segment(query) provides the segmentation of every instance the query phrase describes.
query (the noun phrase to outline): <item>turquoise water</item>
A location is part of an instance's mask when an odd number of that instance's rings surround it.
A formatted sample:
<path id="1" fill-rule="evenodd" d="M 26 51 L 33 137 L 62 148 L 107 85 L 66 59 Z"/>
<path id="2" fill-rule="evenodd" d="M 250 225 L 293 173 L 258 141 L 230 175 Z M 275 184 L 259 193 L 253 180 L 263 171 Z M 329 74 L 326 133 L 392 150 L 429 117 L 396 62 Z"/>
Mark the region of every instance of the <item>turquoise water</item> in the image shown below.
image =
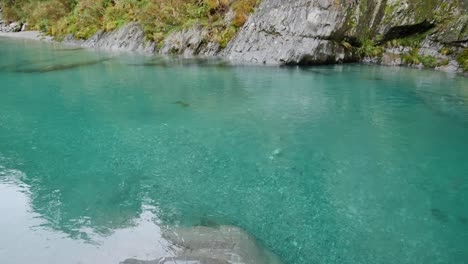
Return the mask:
<path id="1" fill-rule="evenodd" d="M 289 264 L 332 263 L 468 263 L 468 78 L 437 72 L 397 68 L 351 65 L 308 68 L 230 67 L 219 61 L 185 60 L 69 49 L 56 45 L 0 38 L 0 264 L 116 263 L 130 257 L 150 259 L 162 256 L 164 247 L 160 232 L 160 226 L 220 224 L 240 226 Z"/>

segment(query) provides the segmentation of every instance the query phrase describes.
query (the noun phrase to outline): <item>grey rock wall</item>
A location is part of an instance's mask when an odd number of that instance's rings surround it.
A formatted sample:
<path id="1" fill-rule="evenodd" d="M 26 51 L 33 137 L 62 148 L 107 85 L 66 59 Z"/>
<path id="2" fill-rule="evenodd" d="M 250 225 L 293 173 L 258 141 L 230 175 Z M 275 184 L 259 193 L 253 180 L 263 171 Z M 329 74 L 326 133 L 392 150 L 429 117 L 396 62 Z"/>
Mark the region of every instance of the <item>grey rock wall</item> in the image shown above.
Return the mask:
<path id="1" fill-rule="evenodd" d="M 93 48 L 117 51 L 129 51 L 147 53 L 153 54 L 156 50 L 156 46 L 155 43 L 147 41 L 143 29 L 136 23 L 130 23 L 114 31 L 110 32 L 99 31 L 89 39 L 85 40 L 75 39 L 73 35 L 69 35 L 64 38 L 63 43 L 89 48 Z"/>
<path id="2" fill-rule="evenodd" d="M 368 41 L 379 44 L 395 39 L 400 39 L 413 36 L 421 33 L 430 32 L 425 40 L 421 42 L 420 56 L 432 56 L 449 61 L 452 70 L 456 64 L 455 58 L 468 46 L 468 18 L 466 1 L 447 0 L 437 1 L 415 0 L 264 0 L 223 53 L 225 57 L 234 62 L 242 63 L 285 65 L 338 63 L 349 61 L 359 61 L 361 56 L 355 52 Z M 393 53 L 383 46 L 384 52 L 383 56 L 371 58 L 364 58 L 365 62 L 399 65 L 406 65 L 399 55 L 404 53 Z M 440 54 L 441 47 L 451 49 L 451 56 Z M 354 46 L 350 50 L 349 45 Z"/>
<path id="3" fill-rule="evenodd" d="M 333 35 L 336 30 L 342 27 L 344 21 L 340 7 L 334 5 L 332 0 L 264 0 L 255 13 L 250 18 L 242 30 L 228 46 L 225 52 L 226 57 L 235 62 L 243 62 L 269 64 L 317 64 L 342 62 L 349 59 L 350 55 L 338 42 L 333 39 Z"/>
<path id="4" fill-rule="evenodd" d="M 209 56 L 213 56 L 217 55 L 221 48 L 219 44 L 211 40 L 208 31 L 199 26 L 196 26 L 192 28 L 179 31 L 175 31 L 165 38 L 164 42 L 161 49 L 157 52 L 164 55 L 173 54 L 179 54 L 185 57 L 189 57 L 198 55 Z"/>

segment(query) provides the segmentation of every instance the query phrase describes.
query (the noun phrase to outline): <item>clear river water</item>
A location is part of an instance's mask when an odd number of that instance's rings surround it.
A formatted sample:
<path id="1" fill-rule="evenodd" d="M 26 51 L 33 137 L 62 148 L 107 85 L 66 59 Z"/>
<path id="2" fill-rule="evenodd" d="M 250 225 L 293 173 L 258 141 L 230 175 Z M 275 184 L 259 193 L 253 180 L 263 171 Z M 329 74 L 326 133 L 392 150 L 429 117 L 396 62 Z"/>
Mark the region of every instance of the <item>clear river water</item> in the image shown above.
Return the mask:
<path id="1" fill-rule="evenodd" d="M 161 239 L 161 226 L 233 225 L 244 229 L 288 264 L 340 263 L 459 264 L 468 263 L 468 78 L 434 71 L 358 65 L 344 65 L 301 68 L 234 66 L 215 60 L 165 58 L 74 49 L 55 44 L 0 38 L 0 264 L 116 264 L 127 258 L 152 259 L 160 257 L 166 246 Z"/>

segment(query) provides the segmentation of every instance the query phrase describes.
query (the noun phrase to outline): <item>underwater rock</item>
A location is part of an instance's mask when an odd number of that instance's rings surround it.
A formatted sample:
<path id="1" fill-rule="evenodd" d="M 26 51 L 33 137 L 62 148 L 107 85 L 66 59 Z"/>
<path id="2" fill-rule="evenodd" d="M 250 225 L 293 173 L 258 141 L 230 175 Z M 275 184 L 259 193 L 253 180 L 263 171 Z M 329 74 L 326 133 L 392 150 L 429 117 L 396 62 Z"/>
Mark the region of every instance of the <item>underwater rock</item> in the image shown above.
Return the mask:
<path id="1" fill-rule="evenodd" d="M 167 264 L 171 263 L 186 264 L 282 264 L 281 260 L 271 252 L 259 245 L 255 238 L 239 228 L 232 226 L 209 227 L 197 226 L 198 227 L 170 229 L 163 231 L 163 237 L 179 249 L 176 252 L 176 256 L 170 256 L 161 258 L 156 260 L 146 261 L 131 259 L 124 260 L 121 264 Z"/>
<path id="2" fill-rule="evenodd" d="M 468 223 L 468 218 L 464 217 L 459 217 L 458 219 L 460 223 L 465 224 L 463 225 L 467 225 Z"/>
<path id="3" fill-rule="evenodd" d="M 177 101 L 173 103 L 181 106 L 185 108 L 190 106 L 190 104 L 186 102 L 181 101 Z"/>
<path id="4" fill-rule="evenodd" d="M 434 218 L 439 221 L 444 223 L 448 221 L 448 215 L 440 210 L 441 209 L 434 208 L 432 210 L 431 208 L 431 213 Z"/>

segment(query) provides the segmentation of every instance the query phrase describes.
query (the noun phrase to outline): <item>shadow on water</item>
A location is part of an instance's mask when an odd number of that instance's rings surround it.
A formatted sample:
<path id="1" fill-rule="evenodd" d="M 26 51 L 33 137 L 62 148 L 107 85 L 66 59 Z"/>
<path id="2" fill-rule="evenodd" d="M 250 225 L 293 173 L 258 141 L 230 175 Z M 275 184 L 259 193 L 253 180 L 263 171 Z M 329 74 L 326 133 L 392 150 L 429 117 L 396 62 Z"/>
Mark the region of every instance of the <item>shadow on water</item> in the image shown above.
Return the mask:
<path id="1" fill-rule="evenodd" d="M 420 93 L 427 94 L 431 96 L 436 96 L 434 97 L 441 96 L 439 97 L 444 99 L 443 100 L 459 103 L 463 103 L 464 101 L 468 101 L 468 96 L 461 95 L 459 94 L 455 95 L 451 95 L 447 93 L 444 93 L 435 91 L 431 91 L 427 90 L 418 89 L 414 91 L 417 93 Z"/>
<path id="2" fill-rule="evenodd" d="M 459 217 L 458 219 L 460 223 L 465 224 L 463 225 L 467 225 L 468 223 L 468 218 L 464 217 Z"/>
<path id="3" fill-rule="evenodd" d="M 60 48 L 53 50 L 56 51 L 63 52 L 78 51 L 83 50 L 86 48 L 79 47 L 77 48 Z"/>
<path id="4" fill-rule="evenodd" d="M 171 67 L 186 66 L 209 67 L 228 67 L 231 65 L 225 61 L 220 59 L 206 58 L 189 58 L 167 57 L 154 57 L 156 58 L 149 59 L 142 62 L 137 63 L 133 63 L 127 64 L 128 66 L 139 67 Z"/>
<path id="5" fill-rule="evenodd" d="M 19 60 L 18 62 L 10 64 L 0 65 L 0 71 L 14 71 L 19 68 L 25 68 L 31 65 L 43 63 L 48 63 L 52 61 L 52 59 L 44 59 L 42 60 L 37 60 L 33 61 L 27 60 Z"/>
<path id="6" fill-rule="evenodd" d="M 380 77 L 365 77 L 362 79 L 373 81 L 383 81 L 384 79 Z"/>
<path id="7" fill-rule="evenodd" d="M 110 60 L 110 58 L 105 58 L 103 59 L 93 60 L 81 62 L 65 64 L 57 64 L 44 66 L 40 67 L 32 68 L 15 69 L 14 72 L 23 73 L 45 73 L 49 72 L 62 71 L 77 68 L 85 66 L 90 66 L 98 64 Z"/>
<path id="8" fill-rule="evenodd" d="M 303 66 L 297 68 L 304 72 L 316 74 L 325 76 L 329 76 L 333 75 L 333 71 L 332 73 L 329 68 L 324 68 L 328 66 Z"/>

